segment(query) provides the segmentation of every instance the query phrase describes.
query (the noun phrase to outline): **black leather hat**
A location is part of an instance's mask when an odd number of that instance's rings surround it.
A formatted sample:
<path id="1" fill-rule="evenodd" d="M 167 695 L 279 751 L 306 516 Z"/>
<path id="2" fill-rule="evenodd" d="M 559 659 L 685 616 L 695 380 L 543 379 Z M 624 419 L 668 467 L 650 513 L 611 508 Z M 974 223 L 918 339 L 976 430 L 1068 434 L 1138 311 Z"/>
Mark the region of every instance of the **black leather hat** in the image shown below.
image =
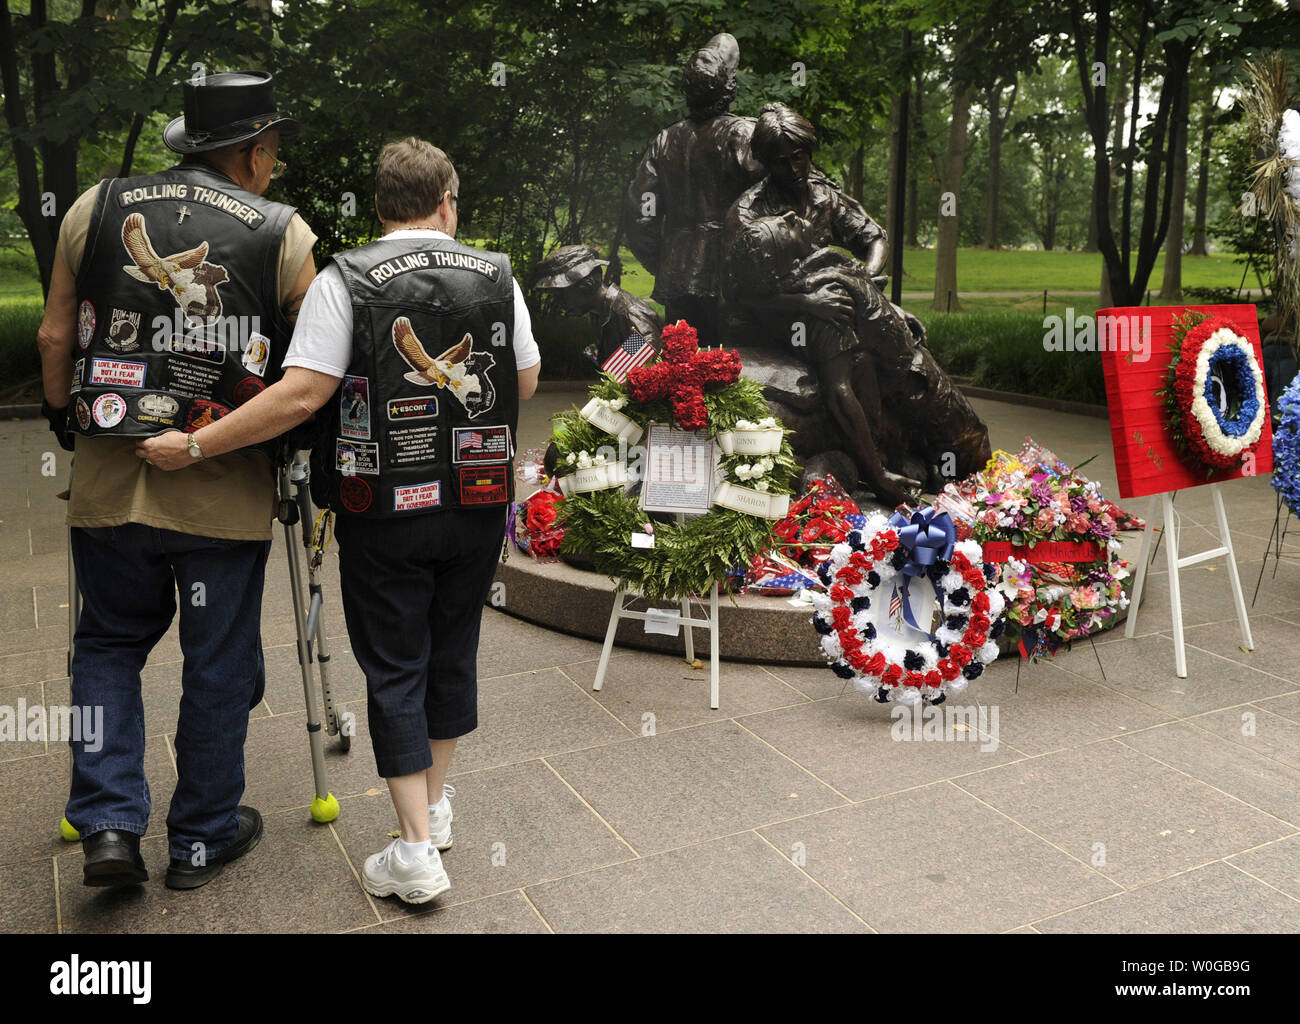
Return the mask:
<path id="1" fill-rule="evenodd" d="M 262 71 L 218 72 L 183 82 L 184 115 L 171 121 L 164 130 L 164 144 L 173 151 L 184 154 L 205 152 L 252 138 L 272 127 L 277 128 L 283 138 L 301 132 L 301 125 L 291 118 L 281 115 L 276 107 L 271 74 Z"/>

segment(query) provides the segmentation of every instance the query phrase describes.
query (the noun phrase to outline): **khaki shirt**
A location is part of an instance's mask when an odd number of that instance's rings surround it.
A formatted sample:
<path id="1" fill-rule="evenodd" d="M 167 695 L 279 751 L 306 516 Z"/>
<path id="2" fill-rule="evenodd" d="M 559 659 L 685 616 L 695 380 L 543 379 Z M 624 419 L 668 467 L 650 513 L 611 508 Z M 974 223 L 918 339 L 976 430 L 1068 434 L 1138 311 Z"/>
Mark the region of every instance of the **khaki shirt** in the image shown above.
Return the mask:
<path id="1" fill-rule="evenodd" d="M 242 449 L 204 460 L 182 470 L 170 472 L 152 468 L 134 454 L 139 439 L 118 437 L 86 437 L 77 435 L 67 522 L 72 527 L 107 527 L 132 522 L 198 536 L 240 540 L 269 540 L 276 507 L 275 472 L 264 452 L 254 449 Z M 296 212 L 285 230 L 278 267 L 277 287 L 282 305 L 288 302 L 300 271 L 318 239 Z M 67 269 L 75 279 L 81 263 L 99 185 L 83 193 L 67 212 L 59 232 L 59 249 Z"/>

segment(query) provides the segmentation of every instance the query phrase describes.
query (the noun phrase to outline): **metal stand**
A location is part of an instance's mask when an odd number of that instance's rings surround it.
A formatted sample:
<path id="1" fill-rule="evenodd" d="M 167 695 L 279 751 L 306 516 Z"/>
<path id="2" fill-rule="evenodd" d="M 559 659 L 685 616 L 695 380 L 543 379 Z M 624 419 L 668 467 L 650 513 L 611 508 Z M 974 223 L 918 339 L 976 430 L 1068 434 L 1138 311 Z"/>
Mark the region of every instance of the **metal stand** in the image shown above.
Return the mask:
<path id="1" fill-rule="evenodd" d="M 330 656 L 323 621 L 323 589 L 321 581 L 323 542 L 317 543 L 315 524 L 316 517 L 309 490 L 310 470 L 306 452 L 298 451 L 280 467 L 278 519 L 284 529 L 297 637 L 298 658 L 303 685 L 315 790 L 310 813 L 317 822 L 330 822 L 338 817 L 340 806 L 328 787 L 321 728 L 312 676 L 313 641 L 328 735 L 338 736 L 340 749 L 350 750 L 351 736 L 340 724 L 330 681 Z M 294 525 L 301 525 L 301 544 L 310 554 L 308 561 L 308 602 L 304 608 L 301 557 L 294 531 Z M 323 518 L 319 529 L 326 530 L 326 522 Z"/>
<path id="2" fill-rule="evenodd" d="M 1277 540 L 1276 548 L 1273 552 L 1275 559 L 1273 578 L 1276 578 L 1277 570 L 1280 564 L 1280 557 L 1286 533 L 1289 528 L 1289 511 L 1286 521 L 1282 519 L 1283 504 L 1280 492 L 1276 497 L 1276 505 L 1275 520 L 1266 545 L 1264 556 L 1251 604 L 1253 608 L 1262 582 L 1262 578 L 1273 543 L 1275 536 Z"/>
<path id="3" fill-rule="evenodd" d="M 1138 612 L 1146 575 L 1158 500 L 1163 509 L 1163 527 L 1169 578 L 1176 672 L 1179 678 L 1187 678 L 1179 569 L 1224 556 L 1226 560 L 1230 584 L 1238 619 L 1243 650 L 1254 649 L 1245 603 L 1234 555 L 1226 513 L 1218 483 L 1210 486 L 1218 523 L 1220 546 L 1199 554 L 1180 558 L 1178 552 L 1178 531 L 1171 492 L 1152 496 L 1125 631 L 1125 636 L 1131 638 L 1135 635 Z"/>
<path id="4" fill-rule="evenodd" d="M 685 651 L 687 661 L 695 661 L 692 627 L 701 627 L 709 630 L 711 639 L 710 668 L 710 708 L 716 710 L 719 706 L 719 675 L 718 608 L 719 588 L 715 581 L 709 593 L 709 618 L 691 618 L 690 598 L 682 598 L 680 604 L 682 615 L 679 621 L 685 630 Z M 601 691 L 620 619 L 638 619 L 644 621 L 650 617 L 648 612 L 632 611 L 625 608 L 625 598 L 635 601 L 635 595 L 629 595 L 627 587 L 619 587 L 616 591 L 602 651 L 593 686 L 593 691 Z"/>

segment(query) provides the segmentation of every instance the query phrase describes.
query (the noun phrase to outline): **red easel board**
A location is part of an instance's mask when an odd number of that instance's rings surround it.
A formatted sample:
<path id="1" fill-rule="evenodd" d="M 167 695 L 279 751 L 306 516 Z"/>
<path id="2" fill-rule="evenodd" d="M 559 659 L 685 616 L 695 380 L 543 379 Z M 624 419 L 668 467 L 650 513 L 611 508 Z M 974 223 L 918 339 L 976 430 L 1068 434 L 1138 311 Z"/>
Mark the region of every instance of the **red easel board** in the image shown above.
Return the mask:
<path id="1" fill-rule="evenodd" d="M 1266 411 L 1261 437 L 1254 449 L 1253 474 L 1242 467 L 1208 476 L 1205 469 L 1184 463 L 1166 427 L 1167 413 L 1156 392 L 1162 387 L 1169 358 L 1173 318 L 1191 309 L 1223 320 L 1252 344 L 1256 360 L 1263 366 L 1256 307 L 1252 304 L 1206 306 L 1146 307 L 1113 307 L 1098 310 L 1097 316 L 1133 318 L 1127 323 L 1149 327 L 1149 358 L 1138 362 L 1131 343 L 1124 352 L 1108 344 L 1102 355 L 1120 499 L 1129 499 L 1247 476 L 1268 474 L 1272 469 L 1272 443 L 1271 420 Z M 1098 326 L 1097 340 L 1100 347 L 1103 334 Z"/>

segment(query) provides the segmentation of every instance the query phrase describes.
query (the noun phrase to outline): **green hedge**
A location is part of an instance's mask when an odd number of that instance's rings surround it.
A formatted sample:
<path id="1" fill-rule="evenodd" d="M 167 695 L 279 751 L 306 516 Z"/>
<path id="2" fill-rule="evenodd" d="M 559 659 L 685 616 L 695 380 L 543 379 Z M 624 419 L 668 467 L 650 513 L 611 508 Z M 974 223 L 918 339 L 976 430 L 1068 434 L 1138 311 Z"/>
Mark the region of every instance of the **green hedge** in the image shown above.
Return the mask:
<path id="1" fill-rule="evenodd" d="M 1043 317 L 1038 313 L 942 314 L 944 313 L 916 313 L 926 327 L 929 345 L 936 359 L 951 374 L 970 378 L 972 384 L 997 390 L 1105 405 L 1106 399 L 1101 357 L 1098 352 L 1053 352 L 1045 349 Z"/>
<path id="2" fill-rule="evenodd" d="M 43 313 L 43 302 L 38 298 L 10 300 L 0 303 L 0 390 L 12 387 L 39 376 L 41 369 L 36 337 Z"/>

